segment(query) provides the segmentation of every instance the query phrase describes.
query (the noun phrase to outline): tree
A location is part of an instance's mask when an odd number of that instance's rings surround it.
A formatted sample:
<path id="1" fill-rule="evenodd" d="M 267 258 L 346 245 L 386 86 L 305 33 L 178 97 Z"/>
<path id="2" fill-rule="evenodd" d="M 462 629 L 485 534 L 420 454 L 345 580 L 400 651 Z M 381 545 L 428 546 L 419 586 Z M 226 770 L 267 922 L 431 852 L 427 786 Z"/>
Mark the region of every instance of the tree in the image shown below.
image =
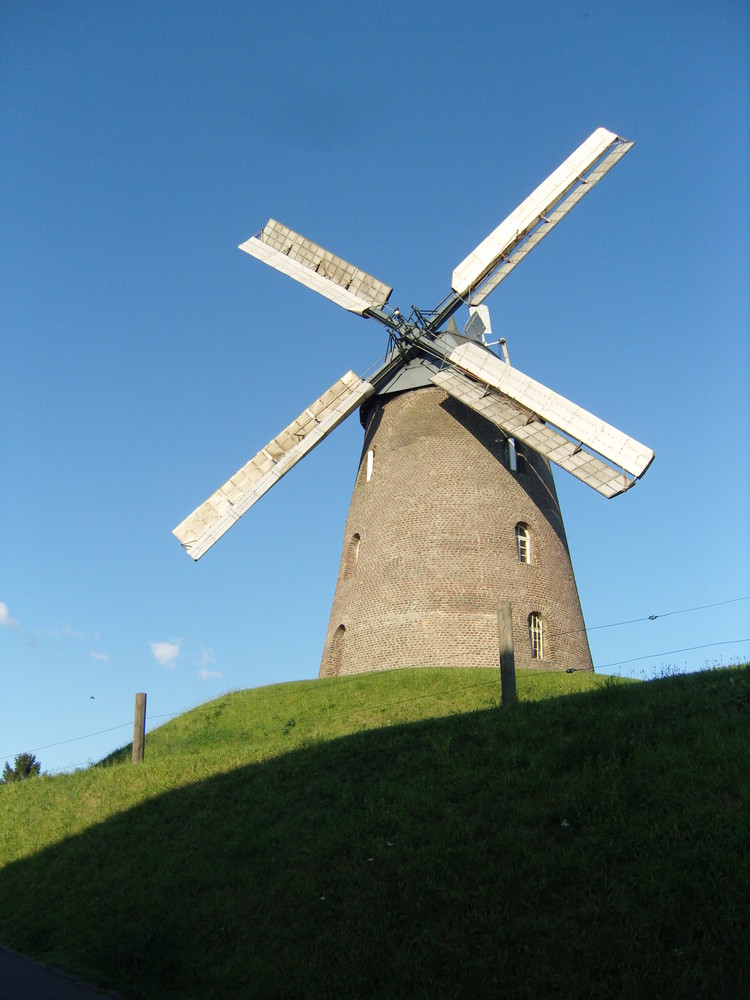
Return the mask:
<path id="1" fill-rule="evenodd" d="M 15 766 L 12 768 L 6 760 L 2 776 L 2 781 L 6 783 L 14 782 L 41 775 L 41 765 L 32 753 L 22 753 L 15 756 Z"/>

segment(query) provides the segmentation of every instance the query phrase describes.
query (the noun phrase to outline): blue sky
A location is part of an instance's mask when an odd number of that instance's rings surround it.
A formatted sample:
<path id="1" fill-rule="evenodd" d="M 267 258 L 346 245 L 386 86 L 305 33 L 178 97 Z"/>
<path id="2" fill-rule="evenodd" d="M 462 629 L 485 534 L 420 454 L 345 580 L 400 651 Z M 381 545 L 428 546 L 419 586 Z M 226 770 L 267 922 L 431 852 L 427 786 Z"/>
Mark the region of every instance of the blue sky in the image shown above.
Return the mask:
<path id="1" fill-rule="evenodd" d="M 172 528 L 347 369 L 364 372 L 385 350 L 382 328 L 351 315 L 235 249 L 272 216 L 394 286 L 392 305 L 432 307 L 448 292 L 453 267 L 600 124 L 636 142 L 636 147 L 489 298 L 494 332 L 506 337 L 514 365 L 654 448 L 656 463 L 633 491 L 608 502 L 562 472 L 555 474 L 594 660 L 603 671 L 645 676 L 750 658 L 748 494 L 750 483 L 750 198 L 750 18 L 746 3 L 345 3 L 6 2 L 0 11 L 2 218 L 0 557 L 0 761 L 33 749 L 48 771 L 83 764 L 130 740 L 135 691 L 147 691 L 149 724 L 227 691 L 317 675 L 362 436 L 356 415 L 343 425 L 197 563 L 193 564 L 171 534 Z"/>

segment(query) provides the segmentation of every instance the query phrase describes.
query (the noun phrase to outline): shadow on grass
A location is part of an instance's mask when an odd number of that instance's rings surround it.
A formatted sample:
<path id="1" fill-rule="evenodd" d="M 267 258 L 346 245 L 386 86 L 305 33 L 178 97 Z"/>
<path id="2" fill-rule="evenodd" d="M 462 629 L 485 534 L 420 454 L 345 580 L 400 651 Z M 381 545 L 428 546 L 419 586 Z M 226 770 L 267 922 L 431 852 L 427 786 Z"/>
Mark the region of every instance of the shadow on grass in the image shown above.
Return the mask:
<path id="1" fill-rule="evenodd" d="M 316 745 L 164 794 L 4 870 L 0 882 L 0 926 L 6 942 L 133 998 L 291 997 L 682 997 L 747 996 L 748 854 L 748 712 L 750 685 L 747 670 L 596 691 L 585 695 L 368 732 Z"/>

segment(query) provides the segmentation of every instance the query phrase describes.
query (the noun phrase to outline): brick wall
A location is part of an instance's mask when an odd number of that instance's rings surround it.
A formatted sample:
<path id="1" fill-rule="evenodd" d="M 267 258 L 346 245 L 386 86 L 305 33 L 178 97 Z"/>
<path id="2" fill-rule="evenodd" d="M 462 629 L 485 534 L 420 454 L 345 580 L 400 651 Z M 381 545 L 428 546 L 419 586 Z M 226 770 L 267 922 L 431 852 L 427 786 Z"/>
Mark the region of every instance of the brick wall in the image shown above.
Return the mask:
<path id="1" fill-rule="evenodd" d="M 516 473 L 509 471 L 507 440 L 501 431 L 438 389 L 431 387 L 372 399 L 362 408 L 365 441 L 346 524 L 339 573 L 319 676 L 413 666 L 499 666 L 496 610 L 498 600 L 511 600 L 516 666 L 546 669 L 593 669 L 556 491 L 547 461 L 530 451 Z M 544 631 L 544 659 L 532 659 L 528 620 L 531 612 L 541 613 Z M 520 563 L 514 527 L 522 521 L 530 532 L 530 564 Z M 369 482 L 367 478 L 369 452 L 373 452 Z"/>

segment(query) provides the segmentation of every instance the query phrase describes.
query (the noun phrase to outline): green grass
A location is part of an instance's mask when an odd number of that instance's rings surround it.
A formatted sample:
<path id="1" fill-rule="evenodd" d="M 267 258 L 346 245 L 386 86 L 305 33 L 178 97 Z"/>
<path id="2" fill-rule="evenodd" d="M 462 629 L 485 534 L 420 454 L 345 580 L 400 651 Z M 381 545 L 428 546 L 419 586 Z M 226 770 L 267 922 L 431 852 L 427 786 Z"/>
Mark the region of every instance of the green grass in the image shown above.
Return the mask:
<path id="1" fill-rule="evenodd" d="M 145 763 L 132 767 L 127 749 L 103 767 L 0 787 L 0 940 L 133 998 L 416 997 L 603 998 L 750 997 L 747 931 L 750 924 L 750 670 L 738 667 L 638 684 L 576 674 L 518 673 L 519 705 L 510 712 L 500 708 L 497 672 L 416 670 L 286 685 L 224 696 L 147 735 Z"/>

